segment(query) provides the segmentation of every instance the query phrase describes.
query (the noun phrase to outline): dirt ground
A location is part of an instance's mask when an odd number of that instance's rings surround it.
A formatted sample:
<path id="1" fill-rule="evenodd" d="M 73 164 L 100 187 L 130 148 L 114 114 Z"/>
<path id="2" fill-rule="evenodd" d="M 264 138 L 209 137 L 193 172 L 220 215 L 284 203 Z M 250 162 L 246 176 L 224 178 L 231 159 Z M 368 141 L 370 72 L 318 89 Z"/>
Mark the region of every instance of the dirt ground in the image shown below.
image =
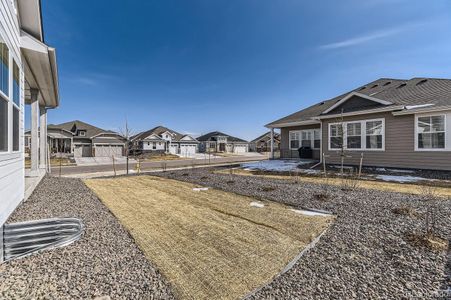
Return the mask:
<path id="1" fill-rule="evenodd" d="M 198 186 L 189 183 L 149 176 L 136 176 L 104 179 L 91 179 L 84 181 L 97 195 L 128 230 L 151 262 L 157 266 L 172 285 L 179 299 L 235 299 L 240 298 L 257 288 L 269 282 L 293 260 L 312 240 L 323 232 L 333 220 L 333 217 L 315 216 L 308 216 L 291 211 L 289 206 L 267 201 L 257 201 L 252 198 L 214 189 L 195 191 Z M 252 202 L 264 203 L 264 207 L 251 206 Z"/>
<path id="2" fill-rule="evenodd" d="M 320 184 L 328 184 L 338 186 L 353 184 L 355 188 L 363 188 L 377 190 L 410 194 L 423 194 L 431 191 L 431 186 L 426 186 L 419 184 L 401 183 L 397 183 L 363 180 L 354 180 L 352 179 L 344 180 L 340 178 L 327 178 L 315 176 L 311 176 L 300 173 L 298 176 L 265 174 L 256 174 L 251 171 L 235 168 L 233 169 L 226 169 L 214 171 L 219 174 L 229 174 L 247 176 L 263 177 L 267 178 L 289 180 L 294 180 L 304 182 Z M 432 187 L 433 192 L 438 196 L 444 197 L 446 198 L 451 197 L 451 188 L 442 187 L 436 186 L 438 187 Z"/>

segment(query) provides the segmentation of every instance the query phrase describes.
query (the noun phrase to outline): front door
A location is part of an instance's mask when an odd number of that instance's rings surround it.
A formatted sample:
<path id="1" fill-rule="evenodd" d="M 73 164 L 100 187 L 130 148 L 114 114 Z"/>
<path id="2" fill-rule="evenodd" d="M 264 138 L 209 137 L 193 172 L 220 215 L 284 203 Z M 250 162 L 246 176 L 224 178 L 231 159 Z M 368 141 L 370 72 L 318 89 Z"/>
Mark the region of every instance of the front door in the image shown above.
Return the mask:
<path id="1" fill-rule="evenodd" d="M 219 151 L 221 152 L 225 152 L 226 148 L 226 144 L 224 143 L 220 143 L 219 146 Z"/>

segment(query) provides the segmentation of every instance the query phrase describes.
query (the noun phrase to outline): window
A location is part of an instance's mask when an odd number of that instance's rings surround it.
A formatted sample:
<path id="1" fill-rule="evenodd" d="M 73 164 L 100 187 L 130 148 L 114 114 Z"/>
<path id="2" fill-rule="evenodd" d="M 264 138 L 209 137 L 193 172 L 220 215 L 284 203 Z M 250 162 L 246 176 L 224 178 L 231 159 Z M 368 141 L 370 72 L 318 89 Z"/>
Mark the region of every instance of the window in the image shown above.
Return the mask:
<path id="1" fill-rule="evenodd" d="M 343 145 L 343 126 L 340 124 L 331 124 L 330 127 L 330 149 L 341 149 Z"/>
<path id="2" fill-rule="evenodd" d="M 312 132 L 314 132 L 314 147 L 312 148 L 316 149 L 320 149 L 321 147 L 321 133 L 320 129 L 316 129 Z"/>
<path id="3" fill-rule="evenodd" d="M 9 50 L 6 44 L 0 37 L 0 89 L 5 95 L 9 95 Z"/>
<path id="4" fill-rule="evenodd" d="M 367 121 L 366 124 L 366 148 L 369 149 L 382 149 L 383 147 L 382 140 L 383 142 L 383 122 L 380 120 L 376 121 Z"/>
<path id="5" fill-rule="evenodd" d="M 361 123 L 359 122 L 357 123 L 348 123 L 346 124 L 347 128 L 347 148 L 350 149 L 361 149 Z"/>
<path id="6" fill-rule="evenodd" d="M 372 120 L 365 120 L 339 123 L 337 124 L 329 124 L 329 150 L 337 150 L 342 148 L 342 146 L 349 150 L 384 150 L 384 119 L 374 119 Z M 343 146 L 343 140 L 345 141 Z"/>
<path id="7" fill-rule="evenodd" d="M 20 137 L 19 130 L 19 116 L 20 118 L 19 110 L 17 107 L 13 107 L 13 141 L 12 139 L 13 147 L 13 151 L 19 151 L 19 135 Z"/>
<path id="8" fill-rule="evenodd" d="M 300 137 L 299 136 L 299 132 L 290 132 L 290 136 L 289 134 L 290 140 L 290 149 L 298 149 L 300 146 L 299 141 Z"/>
<path id="9" fill-rule="evenodd" d="M 83 136 L 82 137 L 86 136 L 86 132 L 84 131 L 79 131 L 79 136 Z"/>
<path id="10" fill-rule="evenodd" d="M 305 131 L 301 131 L 301 139 L 302 137 L 301 146 L 304 147 L 312 147 L 312 133 L 311 131 L 307 131 L 303 130 Z"/>
<path id="11" fill-rule="evenodd" d="M 2 97 L 0 97 L 0 152 L 4 152 L 8 151 L 8 101 Z"/>
<path id="12" fill-rule="evenodd" d="M 20 104 L 20 71 L 18 66 L 16 62 L 14 60 L 13 62 L 13 101 L 19 108 Z"/>
<path id="13" fill-rule="evenodd" d="M 445 149 L 445 115 L 437 115 L 439 116 L 418 117 L 417 122 L 417 127 L 418 149 Z"/>

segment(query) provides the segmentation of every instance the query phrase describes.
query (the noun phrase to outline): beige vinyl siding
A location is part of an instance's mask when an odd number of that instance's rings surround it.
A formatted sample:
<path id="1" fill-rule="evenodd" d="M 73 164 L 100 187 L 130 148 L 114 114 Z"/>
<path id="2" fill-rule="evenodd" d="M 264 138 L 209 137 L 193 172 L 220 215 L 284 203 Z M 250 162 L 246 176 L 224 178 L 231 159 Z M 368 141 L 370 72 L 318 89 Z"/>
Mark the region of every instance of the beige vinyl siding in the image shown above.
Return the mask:
<path id="1" fill-rule="evenodd" d="M 451 170 L 451 151 L 415 151 L 415 116 L 411 115 L 393 116 L 391 112 L 382 113 L 345 117 L 344 122 L 385 118 L 385 151 L 359 150 L 346 150 L 347 155 L 353 157 L 345 159 L 345 164 L 358 165 L 360 160 L 361 153 L 364 153 L 363 165 L 368 166 L 421 169 Z M 337 119 L 323 120 L 322 140 L 323 150 L 327 156 L 326 162 L 336 164 L 340 163 L 340 151 L 333 150 L 329 152 L 328 143 L 329 139 L 328 132 L 329 123 L 337 123 Z"/>
<path id="2" fill-rule="evenodd" d="M 280 151 L 281 158 L 299 158 L 299 154 L 297 150 L 292 150 L 290 149 L 289 140 L 289 132 L 291 131 L 295 131 L 313 129 L 320 129 L 320 124 L 312 124 L 314 125 L 309 125 L 289 127 L 281 128 L 281 132 Z M 320 159 L 320 150 L 314 148 L 313 153 L 313 159 Z"/>

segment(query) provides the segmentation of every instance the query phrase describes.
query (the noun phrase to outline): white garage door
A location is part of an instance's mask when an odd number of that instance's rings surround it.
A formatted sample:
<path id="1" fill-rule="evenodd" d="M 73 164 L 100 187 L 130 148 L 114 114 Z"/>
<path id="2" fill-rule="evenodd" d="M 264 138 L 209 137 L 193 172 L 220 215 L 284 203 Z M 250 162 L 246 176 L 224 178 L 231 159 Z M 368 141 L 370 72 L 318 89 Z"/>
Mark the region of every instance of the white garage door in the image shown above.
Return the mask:
<path id="1" fill-rule="evenodd" d="M 234 150 L 235 153 L 243 153 L 247 152 L 247 146 L 245 145 L 235 145 Z"/>
<path id="2" fill-rule="evenodd" d="M 89 157 L 92 155 L 91 152 L 91 146 L 89 145 L 75 145 L 74 152 L 74 157 Z"/>
<path id="3" fill-rule="evenodd" d="M 117 157 L 121 157 L 123 154 L 123 146 L 119 145 L 96 145 L 95 148 L 95 156 L 98 157 L 113 157 L 111 156 Z"/>
<path id="4" fill-rule="evenodd" d="M 180 145 L 180 154 L 184 156 L 188 156 L 192 155 L 196 153 L 196 146 L 198 145 L 191 145 L 187 144 L 189 145 Z"/>

